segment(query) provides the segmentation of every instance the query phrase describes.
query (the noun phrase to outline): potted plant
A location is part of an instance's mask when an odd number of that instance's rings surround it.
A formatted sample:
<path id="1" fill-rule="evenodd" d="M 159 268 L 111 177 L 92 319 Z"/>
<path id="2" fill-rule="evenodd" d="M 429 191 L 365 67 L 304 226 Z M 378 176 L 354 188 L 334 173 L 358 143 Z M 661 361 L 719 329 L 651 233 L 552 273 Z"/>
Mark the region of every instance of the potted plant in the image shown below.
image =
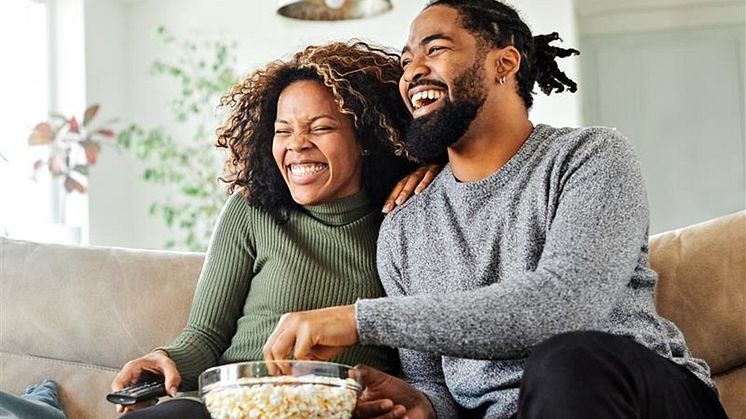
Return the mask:
<path id="1" fill-rule="evenodd" d="M 99 109 L 99 105 L 95 104 L 88 107 L 83 114 L 82 124 L 74 115 L 69 117 L 58 113 L 51 113 L 49 121 L 37 123 L 28 138 L 28 144 L 35 147 L 40 146 L 48 147 L 49 152 L 46 158 L 35 161 L 33 165 L 35 178 L 40 170 L 47 169 L 53 178 L 59 179 L 67 194 L 75 192 L 82 194 L 86 192 L 89 170 L 96 162 L 103 143 L 112 142 L 117 134 L 111 129 L 104 126 L 95 126 L 92 122 Z M 61 194 L 61 222 L 65 224 L 64 209 L 64 199 L 66 194 Z M 107 125 L 115 121 L 107 121 Z"/>
<path id="2" fill-rule="evenodd" d="M 49 157 L 45 160 L 37 160 L 34 164 L 35 172 L 46 166 L 53 177 L 63 177 L 65 190 L 69 193 L 73 191 L 85 194 L 89 167 L 96 163 L 98 155 L 101 150 L 102 140 L 112 140 L 116 135 L 114 131 L 108 128 L 100 127 L 93 128 L 90 123 L 99 110 L 99 104 L 93 104 L 85 110 L 82 124 L 80 124 L 75 116 L 67 117 L 57 113 L 52 113 L 50 121 L 37 124 L 30 135 L 28 141 L 30 146 L 49 146 Z"/>

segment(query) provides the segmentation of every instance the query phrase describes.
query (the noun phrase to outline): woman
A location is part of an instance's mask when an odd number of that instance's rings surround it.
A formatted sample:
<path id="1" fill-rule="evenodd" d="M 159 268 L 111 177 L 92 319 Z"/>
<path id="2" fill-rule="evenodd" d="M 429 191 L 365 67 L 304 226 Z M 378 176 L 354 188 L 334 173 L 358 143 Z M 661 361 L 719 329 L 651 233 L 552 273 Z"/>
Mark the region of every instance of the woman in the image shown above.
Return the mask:
<path id="1" fill-rule="evenodd" d="M 248 76 L 224 97 L 221 104 L 232 108 L 227 120 L 218 131 L 217 146 L 229 149 L 226 170 L 229 198 L 218 219 L 199 280 L 188 325 L 171 344 L 126 364 L 111 386 L 116 390 L 135 382 L 143 370 L 164 374 L 167 392 L 196 390 L 198 375 L 207 368 L 224 363 L 263 359 L 262 347 L 283 313 L 353 303 L 356 299 L 383 296 L 383 290 L 376 274 L 375 251 L 381 207 L 395 182 L 413 167 L 401 157 L 401 135 L 410 117 L 396 90 L 401 71 L 396 55 L 360 42 L 352 44 L 337 43 L 304 49 L 287 62 L 276 61 Z M 356 346 L 334 359 L 347 364 L 365 363 L 393 373 L 399 368 L 397 354 L 389 348 Z M 191 399 L 180 399 L 130 414 L 126 417 L 209 417 L 201 403 Z M 415 184 L 421 189 L 433 178 L 433 170 L 419 169 L 399 183 L 388 199 L 401 203 Z"/>

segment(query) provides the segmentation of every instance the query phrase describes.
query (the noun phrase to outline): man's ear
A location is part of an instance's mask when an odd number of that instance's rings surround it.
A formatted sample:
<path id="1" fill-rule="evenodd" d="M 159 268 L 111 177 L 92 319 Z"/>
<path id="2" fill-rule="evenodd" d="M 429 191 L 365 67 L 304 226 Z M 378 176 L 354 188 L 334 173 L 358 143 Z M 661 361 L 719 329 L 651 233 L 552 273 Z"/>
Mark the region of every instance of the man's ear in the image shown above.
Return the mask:
<path id="1" fill-rule="evenodd" d="M 495 50 L 489 53 L 491 56 L 489 61 L 492 65 L 494 80 L 497 83 L 504 84 L 506 79 L 511 79 L 519 71 L 521 60 L 521 54 L 514 46 L 510 45 L 503 48 Z"/>

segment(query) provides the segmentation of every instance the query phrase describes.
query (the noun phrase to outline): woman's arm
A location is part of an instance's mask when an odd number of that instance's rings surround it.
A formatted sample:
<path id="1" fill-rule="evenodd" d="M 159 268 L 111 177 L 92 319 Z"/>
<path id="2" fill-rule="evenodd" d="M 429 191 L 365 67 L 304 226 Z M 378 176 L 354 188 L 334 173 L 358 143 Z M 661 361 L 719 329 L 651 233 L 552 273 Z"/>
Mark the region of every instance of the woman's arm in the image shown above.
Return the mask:
<path id="1" fill-rule="evenodd" d="M 198 375 L 207 368 L 214 366 L 222 354 L 228 347 L 235 332 L 237 319 L 241 316 L 250 285 L 255 254 L 251 224 L 249 203 L 237 192 L 229 198 L 218 218 L 196 289 L 188 322 L 181 334 L 170 344 L 163 348 L 169 355 L 180 372 L 182 389 L 196 389 Z"/>

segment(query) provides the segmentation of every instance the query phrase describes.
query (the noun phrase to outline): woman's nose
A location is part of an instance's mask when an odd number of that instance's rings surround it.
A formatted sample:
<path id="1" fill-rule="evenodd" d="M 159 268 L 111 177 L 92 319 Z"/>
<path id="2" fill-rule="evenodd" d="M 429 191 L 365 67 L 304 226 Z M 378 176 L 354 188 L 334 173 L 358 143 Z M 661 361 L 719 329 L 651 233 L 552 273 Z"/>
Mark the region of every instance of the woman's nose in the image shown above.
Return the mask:
<path id="1" fill-rule="evenodd" d="M 289 151 L 299 152 L 305 150 L 310 149 L 312 145 L 305 134 L 301 134 L 297 135 L 293 135 L 288 142 L 286 148 Z"/>

